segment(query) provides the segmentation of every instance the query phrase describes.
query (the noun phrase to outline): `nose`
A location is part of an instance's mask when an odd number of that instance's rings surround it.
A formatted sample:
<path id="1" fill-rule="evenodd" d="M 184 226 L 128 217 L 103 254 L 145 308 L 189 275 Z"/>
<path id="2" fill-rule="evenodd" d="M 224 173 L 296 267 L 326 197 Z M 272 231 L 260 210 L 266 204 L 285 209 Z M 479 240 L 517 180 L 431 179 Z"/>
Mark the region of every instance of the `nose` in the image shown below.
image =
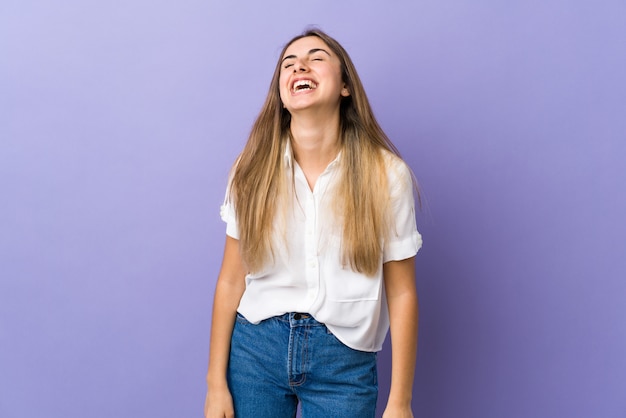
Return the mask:
<path id="1" fill-rule="evenodd" d="M 297 60 L 294 65 L 293 67 L 294 69 L 294 73 L 299 72 L 304 72 L 308 70 L 308 68 L 305 63 L 301 60 Z"/>

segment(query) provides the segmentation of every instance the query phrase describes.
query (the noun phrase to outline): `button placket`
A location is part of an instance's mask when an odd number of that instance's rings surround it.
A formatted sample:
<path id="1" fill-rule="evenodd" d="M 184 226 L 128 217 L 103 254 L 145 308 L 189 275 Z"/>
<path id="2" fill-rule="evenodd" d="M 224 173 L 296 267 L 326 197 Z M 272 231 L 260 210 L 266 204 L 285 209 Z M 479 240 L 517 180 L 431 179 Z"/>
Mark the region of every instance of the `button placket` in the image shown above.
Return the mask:
<path id="1" fill-rule="evenodd" d="M 308 304 L 312 304 L 316 298 L 318 293 L 319 287 L 318 283 L 319 279 L 319 275 L 317 255 L 317 249 L 315 237 L 315 228 L 317 220 L 317 215 L 315 195 L 309 191 L 307 195 L 307 200 L 305 206 L 306 219 L 305 230 L 305 275 L 307 286 L 307 293 L 305 299 Z"/>

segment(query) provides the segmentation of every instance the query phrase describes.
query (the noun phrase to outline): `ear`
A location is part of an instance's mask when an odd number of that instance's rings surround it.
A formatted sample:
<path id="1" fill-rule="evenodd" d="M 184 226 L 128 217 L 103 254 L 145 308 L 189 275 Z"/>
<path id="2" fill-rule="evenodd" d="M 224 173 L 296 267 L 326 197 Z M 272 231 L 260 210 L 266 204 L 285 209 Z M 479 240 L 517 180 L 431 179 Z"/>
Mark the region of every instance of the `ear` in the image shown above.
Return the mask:
<path id="1" fill-rule="evenodd" d="M 350 96 L 350 93 L 348 88 L 344 84 L 344 86 L 341 91 L 341 96 L 346 97 Z"/>

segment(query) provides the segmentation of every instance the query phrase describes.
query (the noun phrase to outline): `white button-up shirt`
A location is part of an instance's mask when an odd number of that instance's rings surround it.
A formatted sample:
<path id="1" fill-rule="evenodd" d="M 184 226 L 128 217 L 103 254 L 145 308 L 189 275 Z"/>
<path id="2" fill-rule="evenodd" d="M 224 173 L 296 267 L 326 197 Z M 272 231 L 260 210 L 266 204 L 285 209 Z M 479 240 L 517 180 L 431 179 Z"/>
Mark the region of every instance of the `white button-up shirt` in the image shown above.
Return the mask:
<path id="1" fill-rule="evenodd" d="M 338 339 L 351 348 L 363 351 L 380 351 L 389 327 L 389 318 L 383 282 L 382 265 L 388 261 L 405 259 L 414 256 L 422 245 L 422 239 L 416 228 L 412 181 L 409 169 L 403 161 L 390 154 L 386 157 L 389 182 L 389 196 L 395 225 L 383 247 L 383 253 L 378 271 L 372 278 L 354 271 L 341 261 L 341 228 L 334 227 L 328 200 L 332 188 L 338 180 L 340 155 L 335 159 L 318 178 L 312 192 L 303 172 L 293 157 L 291 149 L 287 147 L 285 161 L 288 181 L 295 186 L 295 194 L 293 204 L 284 223 L 285 232 L 275 232 L 275 253 L 273 261 L 261 271 L 247 274 L 246 287 L 237 311 L 255 324 L 265 319 L 289 312 L 306 312 L 324 324 Z M 234 208 L 227 195 L 220 215 L 227 224 L 226 234 L 236 239 L 240 238 Z"/>

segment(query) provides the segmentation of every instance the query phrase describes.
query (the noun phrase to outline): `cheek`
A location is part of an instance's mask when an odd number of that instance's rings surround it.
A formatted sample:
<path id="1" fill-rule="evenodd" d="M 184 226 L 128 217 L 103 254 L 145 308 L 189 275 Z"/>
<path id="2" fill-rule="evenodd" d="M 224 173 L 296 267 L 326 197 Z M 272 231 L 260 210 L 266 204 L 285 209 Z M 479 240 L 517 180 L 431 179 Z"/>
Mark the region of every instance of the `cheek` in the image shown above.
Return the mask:
<path id="1" fill-rule="evenodd" d="M 281 76 L 279 79 L 279 91 L 281 99 L 284 100 L 284 96 L 288 94 L 287 80 Z"/>

